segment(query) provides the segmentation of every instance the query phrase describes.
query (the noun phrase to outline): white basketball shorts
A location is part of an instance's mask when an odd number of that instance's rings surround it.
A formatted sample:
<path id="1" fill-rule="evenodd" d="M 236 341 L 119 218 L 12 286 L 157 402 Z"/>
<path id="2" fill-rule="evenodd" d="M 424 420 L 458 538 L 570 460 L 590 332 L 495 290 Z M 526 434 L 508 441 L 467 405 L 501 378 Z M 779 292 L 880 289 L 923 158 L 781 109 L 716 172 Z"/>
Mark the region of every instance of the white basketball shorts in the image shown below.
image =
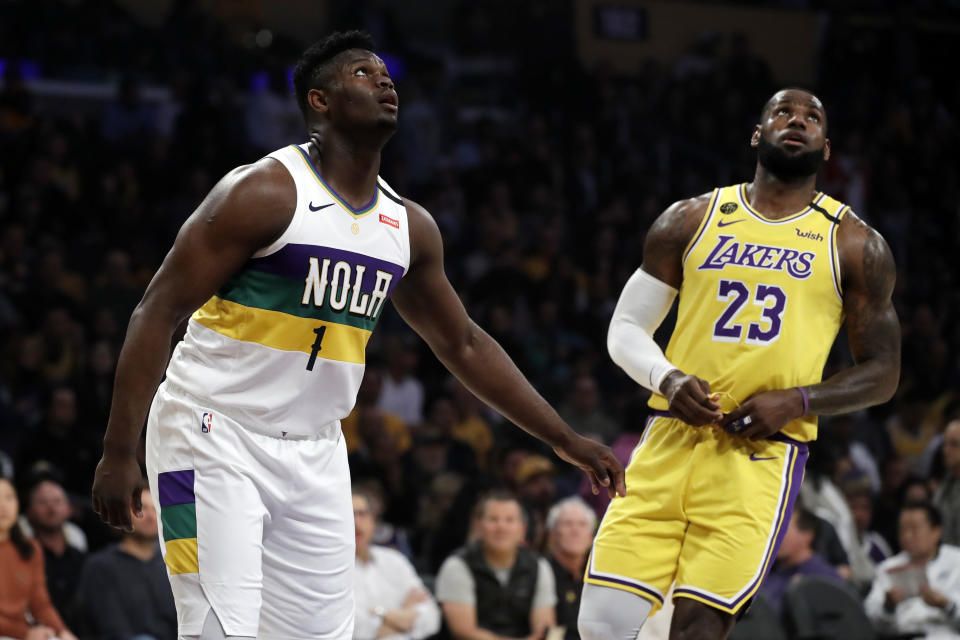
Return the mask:
<path id="1" fill-rule="evenodd" d="M 213 608 L 227 635 L 274 639 L 346 639 L 352 637 L 354 613 L 353 576 L 355 542 L 350 481 L 345 445 L 337 422 L 317 439 L 283 439 L 250 432 L 221 412 L 163 383 L 158 390 L 148 417 L 146 454 L 149 482 L 161 526 L 161 544 L 177 609 L 180 636 L 199 635 L 209 610 Z"/>

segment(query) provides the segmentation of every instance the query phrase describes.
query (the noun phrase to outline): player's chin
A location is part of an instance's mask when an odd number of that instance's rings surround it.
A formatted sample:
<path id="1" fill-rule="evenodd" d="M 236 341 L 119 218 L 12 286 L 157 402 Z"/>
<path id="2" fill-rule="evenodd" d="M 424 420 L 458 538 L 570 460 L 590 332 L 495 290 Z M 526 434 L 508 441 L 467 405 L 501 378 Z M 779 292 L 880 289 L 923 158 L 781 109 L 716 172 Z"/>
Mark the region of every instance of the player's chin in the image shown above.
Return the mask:
<path id="1" fill-rule="evenodd" d="M 398 126 L 398 115 L 395 113 L 382 113 L 377 116 L 376 123 L 379 128 L 389 130 L 396 130 Z"/>

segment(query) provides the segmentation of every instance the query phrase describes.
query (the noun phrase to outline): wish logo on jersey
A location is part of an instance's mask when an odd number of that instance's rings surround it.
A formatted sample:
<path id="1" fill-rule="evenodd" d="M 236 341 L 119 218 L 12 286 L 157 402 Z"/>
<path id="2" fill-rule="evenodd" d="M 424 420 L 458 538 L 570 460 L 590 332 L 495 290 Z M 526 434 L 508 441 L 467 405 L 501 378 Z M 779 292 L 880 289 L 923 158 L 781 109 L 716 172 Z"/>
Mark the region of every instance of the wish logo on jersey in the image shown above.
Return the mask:
<path id="1" fill-rule="evenodd" d="M 718 235 L 716 244 L 697 270 L 722 270 L 729 265 L 775 271 L 785 271 L 795 279 L 807 279 L 812 273 L 812 265 L 816 254 L 812 252 L 802 252 L 795 249 L 737 241 L 735 235 Z"/>

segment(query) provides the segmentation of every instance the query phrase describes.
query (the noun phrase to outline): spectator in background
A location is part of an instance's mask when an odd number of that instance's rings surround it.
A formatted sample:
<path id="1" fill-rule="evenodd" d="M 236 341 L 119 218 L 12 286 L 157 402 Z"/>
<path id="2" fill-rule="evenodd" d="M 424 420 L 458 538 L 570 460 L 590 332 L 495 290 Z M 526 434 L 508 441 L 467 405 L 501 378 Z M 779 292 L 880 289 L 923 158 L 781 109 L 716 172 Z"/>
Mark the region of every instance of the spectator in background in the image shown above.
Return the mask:
<path id="1" fill-rule="evenodd" d="M 0 478 L 0 637 L 30 640 L 48 640 L 55 637 L 61 640 L 76 640 L 75 636 L 68 630 L 52 604 L 46 587 L 43 556 L 38 544 L 33 540 L 25 537 L 17 522 L 19 506 L 14 486 L 7 478 Z M 27 613 L 36 624 L 32 627 L 28 622 Z"/>
<path id="2" fill-rule="evenodd" d="M 758 592 L 770 602 L 779 614 L 783 613 L 784 597 L 791 582 L 803 576 L 817 575 L 842 582 L 843 578 L 826 560 L 815 552 L 812 545 L 817 526 L 816 518 L 801 506 L 797 504 L 789 523 L 772 569 L 763 582 Z"/>
<path id="3" fill-rule="evenodd" d="M 866 613 L 882 633 L 915 634 L 927 638 L 960 638 L 960 548 L 940 543 L 942 531 L 941 516 L 936 508 L 926 503 L 908 503 L 901 511 L 899 522 L 900 544 L 903 551 L 880 564 L 871 590 L 865 602 Z"/>
<path id="4" fill-rule="evenodd" d="M 348 454 L 352 454 L 359 449 L 372 444 L 365 441 L 360 432 L 358 423 L 371 414 L 375 414 L 385 430 L 393 439 L 399 453 L 404 453 L 409 449 L 411 441 L 410 435 L 406 425 L 402 419 L 395 414 L 378 407 L 383 385 L 383 372 L 380 367 L 368 365 L 365 369 L 363 379 L 357 393 L 356 403 L 350 414 L 341 421 L 341 429 L 346 442 Z"/>
<path id="5" fill-rule="evenodd" d="M 873 518 L 873 496 L 871 492 L 871 481 L 866 475 L 858 474 L 854 477 L 848 478 L 843 482 L 842 487 L 852 514 L 861 548 L 875 567 L 893 554 L 888 542 L 878 533 L 870 529 Z"/>
<path id="6" fill-rule="evenodd" d="M 549 552 L 547 556 L 554 573 L 557 597 L 556 612 L 557 624 L 565 629 L 565 640 L 579 640 L 577 624 L 585 566 L 591 546 L 597 523 L 597 517 L 591 508 L 579 497 L 571 497 L 562 500 L 552 507 L 548 514 L 546 522 L 549 538 Z"/>
<path id="7" fill-rule="evenodd" d="M 456 378 L 450 378 L 448 382 L 458 417 L 458 421 L 452 430 L 452 435 L 470 446 L 475 454 L 478 466 L 482 471 L 488 470 L 490 463 L 490 455 L 494 442 L 493 436 L 490 426 L 481 414 L 483 403 Z"/>
<path id="8" fill-rule="evenodd" d="M 399 339 L 394 339 L 387 342 L 385 349 L 387 374 L 383 380 L 378 406 L 383 410 L 398 416 L 411 428 L 415 428 L 423 422 L 424 398 L 424 389 L 422 383 L 413 375 L 419 362 L 416 350 L 406 345 Z"/>
<path id="9" fill-rule="evenodd" d="M 557 470 L 553 463 L 541 455 L 533 454 L 525 458 L 518 467 L 515 479 L 516 493 L 525 511 L 527 527 L 526 540 L 532 549 L 542 549 L 546 538 L 546 520 L 549 511 L 556 498 L 555 479 Z"/>
<path id="10" fill-rule="evenodd" d="M 33 536 L 39 543 L 43 551 L 46 580 L 53 605 L 68 622 L 73 619 L 73 605 L 80 574 L 86 558 L 86 537 L 79 528 L 68 521 L 70 514 L 70 505 L 65 491 L 52 475 L 47 474 L 34 478 L 26 492 L 26 517 Z"/>
<path id="11" fill-rule="evenodd" d="M 37 427 L 30 431 L 21 448 L 18 467 L 23 472 L 40 461 L 44 461 L 63 475 L 65 489 L 71 494 L 88 495 L 100 447 L 99 430 L 94 430 L 83 423 L 78 408 L 78 403 L 75 390 L 68 386 L 56 386 L 48 393 L 45 420 Z"/>
<path id="12" fill-rule="evenodd" d="M 133 531 L 124 533 L 120 543 L 89 556 L 81 576 L 77 597 L 77 604 L 84 631 L 101 640 L 175 640 L 177 636 L 177 619 L 173 596 L 167 578 L 167 571 L 159 548 L 157 514 L 149 488 L 144 486 L 142 490 L 142 518 L 132 517 Z"/>
<path id="13" fill-rule="evenodd" d="M 955 546 L 960 546 L 960 420 L 952 420 L 947 426 L 944 433 L 942 450 L 946 475 L 936 492 L 934 502 L 943 516 L 943 542 Z"/>
<path id="14" fill-rule="evenodd" d="M 440 629 L 440 613 L 437 604 L 426 589 L 410 562 L 399 552 L 391 548 L 371 544 L 376 525 L 370 498 L 364 492 L 353 491 L 353 504 L 355 525 L 356 563 L 354 574 L 354 592 L 356 611 L 354 638 L 358 640 L 372 640 L 386 637 L 418 640 L 435 634 Z"/>
<path id="15" fill-rule="evenodd" d="M 567 402 L 560 408 L 559 413 L 564 420 L 568 422 L 574 430 L 583 435 L 593 435 L 606 443 L 611 443 L 619 431 L 616 424 L 602 409 L 596 381 L 591 375 L 580 375 L 573 380 Z"/>
<path id="16" fill-rule="evenodd" d="M 553 573 L 548 562 L 533 551 L 522 546 L 525 530 L 520 503 L 511 494 L 495 492 L 482 499 L 479 523 L 479 539 L 451 556 L 443 564 L 436 580 L 436 595 L 442 606 L 445 621 L 455 640 L 477 640 L 495 638 L 542 638 L 547 629 L 555 625 L 556 594 Z"/>

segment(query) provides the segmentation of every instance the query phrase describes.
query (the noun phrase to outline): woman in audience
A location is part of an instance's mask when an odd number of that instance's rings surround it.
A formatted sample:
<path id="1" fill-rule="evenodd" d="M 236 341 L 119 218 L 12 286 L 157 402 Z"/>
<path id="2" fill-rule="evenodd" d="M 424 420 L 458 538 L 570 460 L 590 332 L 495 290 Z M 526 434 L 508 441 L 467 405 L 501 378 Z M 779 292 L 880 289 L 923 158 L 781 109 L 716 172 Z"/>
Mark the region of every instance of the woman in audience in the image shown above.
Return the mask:
<path id="1" fill-rule="evenodd" d="M 43 555 L 37 542 L 24 536 L 17 522 L 19 506 L 15 489 L 9 479 L 0 477 L 0 636 L 28 640 L 48 640 L 52 638 L 63 640 L 76 640 L 75 636 L 68 630 L 51 603 L 45 580 Z M 31 627 L 27 620 L 28 611 L 37 624 Z"/>

